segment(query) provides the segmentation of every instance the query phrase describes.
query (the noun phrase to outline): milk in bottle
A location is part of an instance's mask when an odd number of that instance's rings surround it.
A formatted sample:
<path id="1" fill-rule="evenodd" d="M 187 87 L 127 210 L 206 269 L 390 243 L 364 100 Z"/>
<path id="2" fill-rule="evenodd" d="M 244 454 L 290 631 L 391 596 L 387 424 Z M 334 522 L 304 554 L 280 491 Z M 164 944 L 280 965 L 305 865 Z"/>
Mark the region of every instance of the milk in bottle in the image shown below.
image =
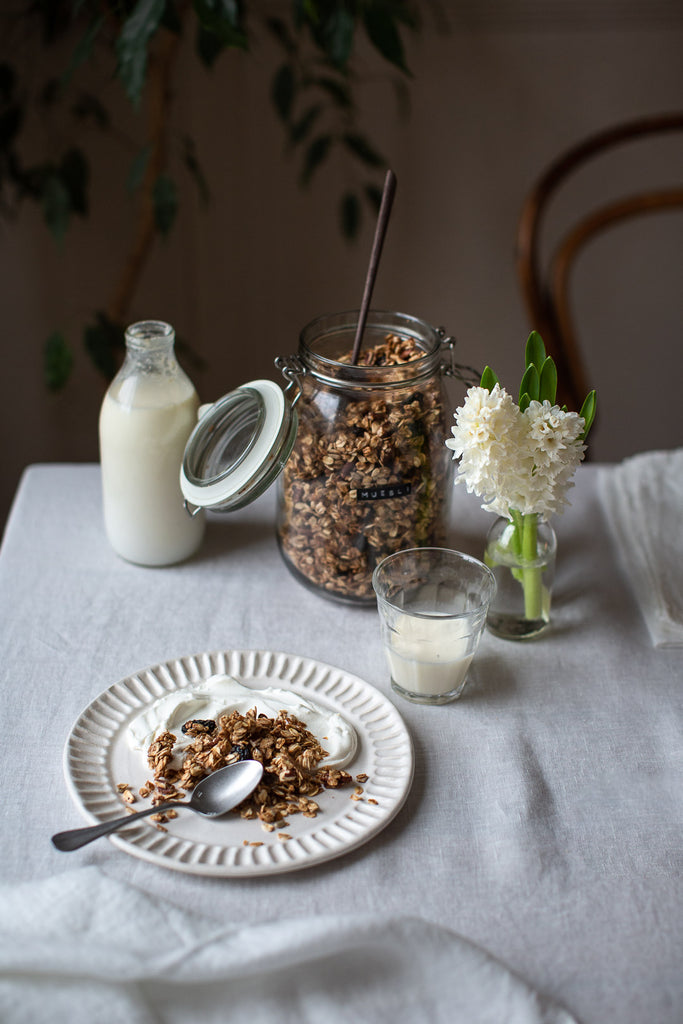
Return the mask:
<path id="1" fill-rule="evenodd" d="M 121 369 L 110 385 L 101 408 L 99 427 L 105 529 L 112 547 L 125 560 L 148 566 L 163 566 L 184 560 L 198 549 L 204 530 L 203 513 L 192 518 L 184 507 L 179 478 L 185 445 L 196 423 L 199 401 L 192 383 L 177 362 L 173 351 L 174 333 L 172 326 L 159 321 L 146 321 L 132 325 L 126 332 L 126 357 Z"/>

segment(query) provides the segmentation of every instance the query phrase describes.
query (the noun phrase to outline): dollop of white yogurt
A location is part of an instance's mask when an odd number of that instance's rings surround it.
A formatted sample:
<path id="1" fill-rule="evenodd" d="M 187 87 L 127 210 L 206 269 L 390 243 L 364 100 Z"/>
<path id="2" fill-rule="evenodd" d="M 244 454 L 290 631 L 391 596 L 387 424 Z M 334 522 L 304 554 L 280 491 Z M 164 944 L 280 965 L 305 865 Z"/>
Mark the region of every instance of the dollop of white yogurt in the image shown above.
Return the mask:
<path id="1" fill-rule="evenodd" d="M 275 718 L 281 709 L 302 721 L 329 754 L 321 764 L 330 767 L 343 768 L 352 761 L 357 751 L 358 741 L 354 728 L 338 713 L 325 708 L 292 691 L 279 688 L 254 689 L 229 676 L 215 674 L 204 681 L 160 697 L 134 718 L 128 726 L 127 741 L 132 749 L 145 751 L 158 735 L 166 731 L 176 734 L 179 749 L 192 743 L 192 737 L 185 737 L 181 730 L 186 721 L 198 718 L 218 721 L 220 716 L 236 711 L 244 715 L 255 706 L 258 713 Z"/>

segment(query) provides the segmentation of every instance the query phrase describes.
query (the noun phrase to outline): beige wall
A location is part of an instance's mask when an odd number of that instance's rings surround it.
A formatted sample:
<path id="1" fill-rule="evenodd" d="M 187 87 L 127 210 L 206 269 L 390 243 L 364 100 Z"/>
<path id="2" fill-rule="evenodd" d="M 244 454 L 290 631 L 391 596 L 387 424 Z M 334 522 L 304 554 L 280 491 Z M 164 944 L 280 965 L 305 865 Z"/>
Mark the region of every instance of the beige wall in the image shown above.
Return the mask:
<path id="1" fill-rule="evenodd" d="M 391 160 L 398 177 L 398 191 L 373 305 L 408 312 L 444 326 L 458 337 L 461 360 L 480 366 L 491 362 L 503 379 L 516 387 L 528 324 L 516 280 L 513 255 L 517 220 L 527 188 L 549 159 L 582 136 L 621 119 L 683 107 L 683 14 L 680 4 L 625 0 L 585 6 L 557 0 L 540 20 L 536 4 L 519 1 L 494 12 L 494 4 L 444 3 L 451 25 L 447 34 L 427 16 L 421 37 L 409 44 L 411 110 L 407 119 L 399 118 L 390 82 L 367 65 L 375 79 L 363 86 L 364 125 Z M 231 54 L 208 76 L 183 52 L 176 85 L 176 124 L 194 135 L 214 199 L 204 210 L 188 182 L 183 186 L 182 212 L 169 243 L 159 243 L 142 280 L 130 320 L 153 317 L 169 320 L 207 362 L 204 371 L 191 371 L 203 399 L 210 399 L 255 376 L 277 376 L 273 356 L 295 351 L 299 327 L 321 312 L 358 306 L 372 235 L 370 222 L 355 246 L 340 239 L 334 204 L 350 168 L 334 161 L 322 170 L 308 193 L 298 189 L 296 162 L 288 156 L 267 96 L 275 55 L 266 42 L 249 55 Z M 31 462 L 95 460 L 102 384 L 79 349 L 75 378 L 63 395 L 47 395 L 41 381 L 40 345 L 55 325 L 76 333 L 95 308 L 104 305 L 126 247 L 132 215 L 123 185 L 131 152 L 103 141 L 97 147 L 97 182 L 90 221 L 75 228 L 63 253 L 48 238 L 35 211 L 26 208 L 17 224 L 0 224 L 1 295 L 6 396 L 0 414 L 3 443 L 0 524 L 23 467 Z M 620 229 L 590 249 L 577 272 L 574 295 L 593 380 L 600 393 L 601 413 L 593 435 L 593 458 L 609 460 L 649 447 L 683 444 L 678 382 L 683 374 L 681 259 L 683 252 L 683 213 Z M 681 184 L 683 145 L 672 140 L 660 147 L 652 164 L 638 157 L 627 172 L 604 164 L 581 178 L 558 208 L 558 221 L 596 189 L 664 170 L 660 184 Z M 140 125 L 127 113 L 126 131 L 134 138 Z"/>

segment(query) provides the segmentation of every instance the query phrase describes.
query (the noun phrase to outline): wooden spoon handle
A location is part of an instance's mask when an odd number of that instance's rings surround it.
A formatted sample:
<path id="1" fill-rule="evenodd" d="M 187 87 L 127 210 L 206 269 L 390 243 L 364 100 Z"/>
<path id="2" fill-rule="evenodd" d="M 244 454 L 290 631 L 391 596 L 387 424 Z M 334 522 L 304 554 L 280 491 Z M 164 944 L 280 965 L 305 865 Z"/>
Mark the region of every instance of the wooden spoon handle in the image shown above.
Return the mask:
<path id="1" fill-rule="evenodd" d="M 355 365 L 358 361 L 362 340 L 383 245 L 396 189 L 397 180 L 393 171 L 389 169 L 385 177 L 382 197 L 365 285 L 351 359 L 351 363 Z"/>

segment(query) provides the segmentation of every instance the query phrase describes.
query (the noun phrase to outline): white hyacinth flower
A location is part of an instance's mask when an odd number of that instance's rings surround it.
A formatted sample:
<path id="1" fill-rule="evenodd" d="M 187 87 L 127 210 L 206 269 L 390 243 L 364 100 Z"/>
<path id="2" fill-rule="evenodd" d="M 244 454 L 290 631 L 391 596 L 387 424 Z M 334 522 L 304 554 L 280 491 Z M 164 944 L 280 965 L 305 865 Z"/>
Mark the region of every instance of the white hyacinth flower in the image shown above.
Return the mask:
<path id="1" fill-rule="evenodd" d="M 497 382 L 491 391 L 481 387 L 470 387 L 463 405 L 456 410 L 452 437 L 445 441 L 459 463 L 456 483 L 465 483 L 468 491 L 485 499 L 482 508 L 510 518 L 511 508 L 524 515 L 537 514 L 546 519 L 563 510 L 573 474 L 585 451 L 581 438 L 585 422 L 578 414 L 565 411 L 547 401 L 532 401 L 523 413 L 504 389 Z"/>

